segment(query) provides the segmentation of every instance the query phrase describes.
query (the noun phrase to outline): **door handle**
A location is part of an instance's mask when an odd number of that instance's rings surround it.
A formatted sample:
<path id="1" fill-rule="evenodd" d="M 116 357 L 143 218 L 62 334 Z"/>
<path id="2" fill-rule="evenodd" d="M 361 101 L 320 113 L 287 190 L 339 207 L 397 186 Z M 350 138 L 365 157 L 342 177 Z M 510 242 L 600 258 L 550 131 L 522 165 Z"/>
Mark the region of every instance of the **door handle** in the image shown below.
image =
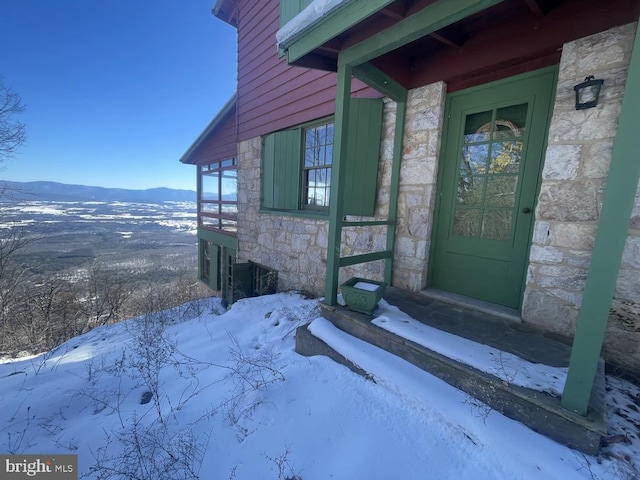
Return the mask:
<path id="1" fill-rule="evenodd" d="M 522 209 L 522 213 L 528 214 L 531 213 L 531 208 L 527 207 L 526 207 Z"/>

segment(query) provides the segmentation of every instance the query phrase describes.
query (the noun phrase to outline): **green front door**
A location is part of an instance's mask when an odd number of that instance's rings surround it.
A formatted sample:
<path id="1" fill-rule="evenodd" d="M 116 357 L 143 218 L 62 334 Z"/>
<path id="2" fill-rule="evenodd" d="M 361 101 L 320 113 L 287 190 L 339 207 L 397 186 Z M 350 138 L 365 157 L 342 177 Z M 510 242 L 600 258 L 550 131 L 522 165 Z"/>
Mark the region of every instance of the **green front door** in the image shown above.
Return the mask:
<path id="1" fill-rule="evenodd" d="M 431 286 L 513 308 L 519 309 L 533 224 L 533 216 L 556 78 L 556 68 L 542 70 L 449 95 L 438 183 L 438 201 L 432 257 Z"/>

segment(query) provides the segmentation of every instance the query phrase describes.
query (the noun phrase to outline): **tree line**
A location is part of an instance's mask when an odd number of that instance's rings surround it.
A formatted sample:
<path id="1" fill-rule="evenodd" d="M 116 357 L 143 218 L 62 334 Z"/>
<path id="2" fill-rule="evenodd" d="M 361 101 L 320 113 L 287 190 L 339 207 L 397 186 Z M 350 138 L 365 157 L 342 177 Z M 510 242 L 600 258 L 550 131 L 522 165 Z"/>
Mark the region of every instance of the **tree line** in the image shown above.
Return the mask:
<path id="1" fill-rule="evenodd" d="M 210 291 L 194 277 L 183 277 L 164 283 L 136 282 L 97 260 L 86 266 L 70 271 L 37 273 L 17 260 L 18 255 L 26 246 L 40 239 L 28 234 L 19 226 L 6 226 L 0 230 L 0 356 L 15 356 L 23 352 L 36 353 L 48 350 L 73 337 L 85 333 L 93 328 L 152 312 L 168 309 L 193 300 L 211 295 Z"/>

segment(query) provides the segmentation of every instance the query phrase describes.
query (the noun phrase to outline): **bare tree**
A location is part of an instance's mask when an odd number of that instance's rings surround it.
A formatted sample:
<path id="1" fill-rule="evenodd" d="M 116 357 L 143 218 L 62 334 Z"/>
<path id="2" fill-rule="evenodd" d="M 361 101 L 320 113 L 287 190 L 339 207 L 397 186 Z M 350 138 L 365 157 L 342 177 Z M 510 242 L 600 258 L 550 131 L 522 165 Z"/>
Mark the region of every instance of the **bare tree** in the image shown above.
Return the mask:
<path id="1" fill-rule="evenodd" d="M 24 229 L 13 226 L 3 229 L 0 235 L 0 325 L 5 325 L 5 316 L 9 308 L 11 303 L 16 297 L 15 293 L 18 286 L 22 284 L 25 277 L 29 276 L 29 271 L 13 261 L 15 254 L 26 247 L 29 244 L 37 240 L 35 236 L 29 236 Z"/>
<path id="2" fill-rule="evenodd" d="M 23 145 L 26 139 L 25 125 L 16 119 L 15 117 L 26 110 L 19 95 L 3 83 L 2 78 L 0 78 L 0 163 L 11 157 L 19 147 Z"/>
<path id="3" fill-rule="evenodd" d="M 87 295 L 84 305 L 84 312 L 86 319 L 86 325 L 83 331 L 87 331 L 95 327 L 119 321 L 120 319 L 120 310 L 131 294 L 129 286 L 113 272 L 108 271 L 105 266 L 95 261 L 89 268 L 87 282 Z"/>

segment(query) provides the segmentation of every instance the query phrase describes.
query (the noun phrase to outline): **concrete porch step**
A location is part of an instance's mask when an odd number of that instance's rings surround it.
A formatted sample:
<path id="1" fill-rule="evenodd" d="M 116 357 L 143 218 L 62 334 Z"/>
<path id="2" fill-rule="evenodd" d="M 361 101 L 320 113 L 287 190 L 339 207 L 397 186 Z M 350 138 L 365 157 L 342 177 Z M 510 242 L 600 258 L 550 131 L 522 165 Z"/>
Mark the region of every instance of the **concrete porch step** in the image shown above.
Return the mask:
<path id="1" fill-rule="evenodd" d="M 396 355 L 483 402 L 493 409 L 528 426 L 533 430 L 568 446 L 588 454 L 597 454 L 601 437 L 606 434 L 604 361 L 600 362 L 595 386 L 592 393 L 588 416 L 582 417 L 560 406 L 560 399 L 537 391 L 510 384 L 494 376 L 447 357 L 383 329 L 371 323 L 372 317 L 343 308 L 322 306 L 322 315 L 342 331 Z M 388 287 L 384 299 L 419 321 L 439 329 L 519 356 L 529 361 L 554 366 L 567 366 L 570 352 L 569 346 L 543 336 L 540 332 L 518 323 L 435 298 Z M 325 355 L 363 375 L 369 375 L 309 332 L 306 326 L 301 326 L 296 333 L 296 352 L 306 356 Z"/>

